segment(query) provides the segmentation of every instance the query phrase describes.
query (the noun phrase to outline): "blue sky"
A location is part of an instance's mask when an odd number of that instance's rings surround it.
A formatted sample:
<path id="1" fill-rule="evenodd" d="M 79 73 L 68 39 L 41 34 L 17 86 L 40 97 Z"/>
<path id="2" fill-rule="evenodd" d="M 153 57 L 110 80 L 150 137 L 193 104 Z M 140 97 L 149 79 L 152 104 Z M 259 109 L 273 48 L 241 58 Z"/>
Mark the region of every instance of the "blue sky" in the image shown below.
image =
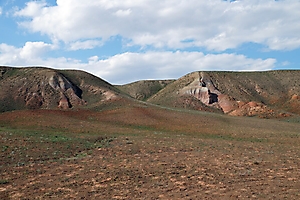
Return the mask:
<path id="1" fill-rule="evenodd" d="M 0 66 L 45 66 L 58 69 L 79 69 L 89 72 L 114 84 L 122 84 L 144 79 L 161 79 L 178 78 L 193 71 L 220 70 L 229 71 L 260 71 L 276 69 L 300 69 L 300 0 L 242 0 L 238 1 L 214 0 L 99 0 L 48 0 L 34 1 L 0 0 Z"/>

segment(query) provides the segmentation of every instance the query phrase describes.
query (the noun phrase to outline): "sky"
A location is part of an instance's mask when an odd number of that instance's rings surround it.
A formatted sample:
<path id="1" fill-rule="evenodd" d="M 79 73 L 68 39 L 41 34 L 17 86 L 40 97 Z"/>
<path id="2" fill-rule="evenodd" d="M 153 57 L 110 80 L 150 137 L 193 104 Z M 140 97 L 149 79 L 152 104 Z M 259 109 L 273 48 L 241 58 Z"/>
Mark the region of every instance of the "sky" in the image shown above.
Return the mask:
<path id="1" fill-rule="evenodd" d="M 13 66 L 17 67 L 36 66 L 43 66 L 58 69 L 77 69 L 89 72 L 113 84 L 124 84 L 140 80 L 151 79 L 174 79 L 195 71 L 259 71 L 285 69 L 300 69 L 300 0 L 150 0 L 37 0 L 33 1 L 23 0 L 0 0 L 0 66 Z"/>

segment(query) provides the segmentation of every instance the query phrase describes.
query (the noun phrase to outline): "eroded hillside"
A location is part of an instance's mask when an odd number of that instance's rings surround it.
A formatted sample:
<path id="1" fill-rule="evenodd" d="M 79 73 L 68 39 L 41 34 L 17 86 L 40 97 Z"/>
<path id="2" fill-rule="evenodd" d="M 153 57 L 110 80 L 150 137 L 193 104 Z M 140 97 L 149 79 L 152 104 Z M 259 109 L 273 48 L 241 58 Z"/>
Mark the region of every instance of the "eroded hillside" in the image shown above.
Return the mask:
<path id="1" fill-rule="evenodd" d="M 84 107 L 94 109 L 107 107 L 107 102 L 112 102 L 122 99 L 124 100 L 119 106 L 134 102 L 137 103 L 134 99 L 146 101 L 150 103 L 169 107 L 182 108 L 222 113 L 235 116 L 257 116 L 266 118 L 283 117 L 300 114 L 300 85 L 299 81 L 300 71 L 296 70 L 273 71 L 263 72 L 194 72 L 186 75 L 176 80 L 166 80 L 140 81 L 120 86 L 114 86 L 97 77 L 85 72 L 76 70 L 56 70 L 48 68 L 36 67 L 20 68 L 4 67 L 0 67 L 0 112 L 24 109 L 67 109 L 75 107 Z M 108 106 L 116 106 L 114 102 Z"/>
<path id="2" fill-rule="evenodd" d="M 300 95 L 299 71 L 271 71 L 267 72 L 195 72 L 187 75 L 170 84 L 147 100 L 152 103 L 175 107 L 181 107 L 199 110 L 209 110 L 216 111 L 217 110 L 229 115 L 238 116 L 280 117 L 289 116 L 293 113 L 300 114 Z"/>
<path id="3" fill-rule="evenodd" d="M 6 111 L 22 109 L 57 108 L 66 109 L 74 107 L 91 106 L 106 101 L 118 98 L 120 95 L 117 89 L 99 78 L 85 72 L 72 70 L 67 71 L 63 71 L 46 68 L 39 68 L 35 67 L 25 68 L 21 68 L 1 67 L 0 70 L 1 74 L 0 79 L 0 112 Z"/>

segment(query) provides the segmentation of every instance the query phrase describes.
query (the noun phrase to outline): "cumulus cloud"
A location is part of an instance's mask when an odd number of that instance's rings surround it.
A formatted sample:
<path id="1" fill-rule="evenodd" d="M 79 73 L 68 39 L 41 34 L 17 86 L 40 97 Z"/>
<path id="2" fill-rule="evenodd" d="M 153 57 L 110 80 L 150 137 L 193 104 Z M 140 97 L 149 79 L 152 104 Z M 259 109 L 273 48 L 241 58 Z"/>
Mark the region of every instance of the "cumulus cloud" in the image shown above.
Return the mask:
<path id="1" fill-rule="evenodd" d="M 178 78 L 188 73 L 195 71 L 222 70 L 268 70 L 274 68 L 276 61 L 275 59 L 254 59 L 248 58 L 243 55 L 229 54 L 205 54 L 201 52 L 193 52 L 179 51 L 173 52 L 169 51 L 163 52 L 127 53 L 118 54 L 105 59 L 101 59 L 97 56 L 92 56 L 86 61 L 63 57 L 55 58 L 47 58 L 43 57 L 44 53 L 53 50 L 53 45 L 41 42 L 27 42 L 23 47 L 19 48 L 5 44 L 0 44 L 0 62 L 2 65 L 19 66 L 46 66 L 59 69 L 80 69 L 89 72 L 102 78 L 114 84 L 122 84 L 144 79 L 163 79 Z"/>
<path id="2" fill-rule="evenodd" d="M 45 53 L 55 47 L 51 44 L 49 44 L 42 42 L 26 42 L 25 44 L 20 50 L 19 54 L 20 58 L 25 59 L 32 59 L 40 57 Z"/>
<path id="3" fill-rule="evenodd" d="M 135 53 L 125 53 L 116 55 L 104 60 L 97 60 L 93 59 L 93 66 L 88 70 L 116 84 L 121 84 L 144 79 L 163 79 L 178 78 L 188 73 L 195 71 L 210 71 L 214 70 L 229 71 L 237 70 L 242 71 L 269 70 L 273 68 L 276 62 L 276 59 L 252 59 L 248 58 L 243 55 L 227 54 L 208 54 L 206 55 L 200 52 L 184 52 L 179 51 L 175 52 L 157 52 Z"/>
<path id="4" fill-rule="evenodd" d="M 87 0 L 83 1 L 77 0 L 57 0 L 57 5 L 49 6 L 43 1 L 34 1 L 27 3 L 25 8 L 18 10 L 15 15 L 27 18 L 19 23 L 29 30 L 47 35 L 54 40 L 59 40 L 67 43 L 84 40 L 92 40 L 99 37 L 104 41 L 113 36 L 119 35 L 127 39 L 129 45 L 152 46 L 156 48 L 171 48 L 176 49 L 188 47 L 203 47 L 210 50 L 219 51 L 237 47 L 242 44 L 249 42 L 261 44 L 272 50 L 292 50 L 300 47 L 300 38 L 299 34 L 300 4 L 299 0 L 284 0 L 280 1 L 270 0 L 261 1 L 257 0 L 229 1 L 216 0 L 206 1 L 192 0 L 180 1 L 158 0 L 141 0 L 137 1 L 127 0 Z M 86 44 L 81 46 L 85 48 Z"/>
<path id="5" fill-rule="evenodd" d="M 56 48 L 54 45 L 45 43 L 43 42 L 26 42 L 24 46 L 20 48 L 17 48 L 13 46 L 5 44 L 4 43 L 0 44 L 0 63 L 3 65 L 35 65 L 39 63 L 40 63 L 41 66 L 43 63 L 43 55 L 47 52 Z"/>

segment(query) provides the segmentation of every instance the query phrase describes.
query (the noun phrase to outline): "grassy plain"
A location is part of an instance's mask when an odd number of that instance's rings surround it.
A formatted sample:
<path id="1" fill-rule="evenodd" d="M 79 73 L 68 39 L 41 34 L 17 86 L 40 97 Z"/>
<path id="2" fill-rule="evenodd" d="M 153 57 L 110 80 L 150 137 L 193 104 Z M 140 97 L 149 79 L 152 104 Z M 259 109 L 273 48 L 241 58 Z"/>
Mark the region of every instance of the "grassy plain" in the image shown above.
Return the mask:
<path id="1" fill-rule="evenodd" d="M 59 110 L 28 110 L 7 112 L 0 115 L 0 199 L 147 199 L 300 199 L 300 193 L 300 137 L 300 127 L 299 118 L 293 118 L 283 121 L 272 119 L 264 119 L 240 117 L 232 117 L 224 115 L 197 111 L 169 109 L 148 104 L 142 104 L 136 103 L 98 111 L 82 110 L 63 111 Z"/>

